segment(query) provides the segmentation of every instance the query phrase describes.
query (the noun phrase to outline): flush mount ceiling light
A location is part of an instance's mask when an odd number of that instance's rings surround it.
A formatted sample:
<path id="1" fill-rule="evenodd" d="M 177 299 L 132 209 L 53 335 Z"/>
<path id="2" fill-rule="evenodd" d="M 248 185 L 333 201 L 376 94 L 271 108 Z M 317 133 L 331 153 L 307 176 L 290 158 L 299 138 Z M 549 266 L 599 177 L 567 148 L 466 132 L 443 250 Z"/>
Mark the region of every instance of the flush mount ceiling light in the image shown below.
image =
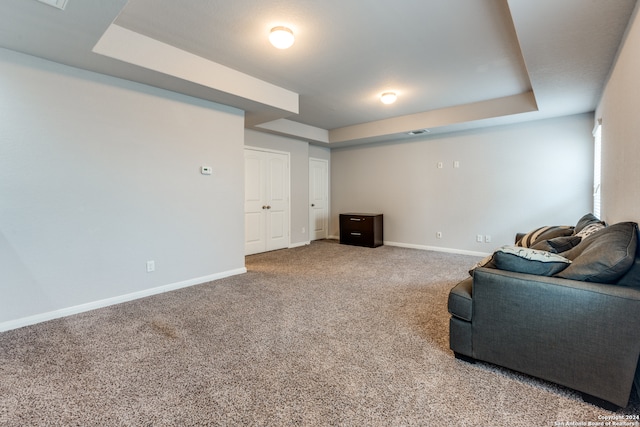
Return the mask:
<path id="1" fill-rule="evenodd" d="M 415 130 L 408 132 L 407 133 L 407 134 L 412 136 L 419 135 L 431 132 L 427 129 L 418 129 L 420 130 Z"/>
<path id="2" fill-rule="evenodd" d="M 269 37 L 271 44 L 275 47 L 279 49 L 286 49 L 293 45 L 294 41 L 294 36 L 292 30 L 286 27 L 282 26 L 278 26 L 271 29 Z"/>
<path id="3" fill-rule="evenodd" d="M 397 94 L 394 92 L 384 92 L 380 97 L 381 102 L 385 104 L 390 104 L 394 103 L 397 99 Z"/>
<path id="4" fill-rule="evenodd" d="M 66 6 L 68 0 L 37 0 L 42 3 L 55 7 L 59 9 L 64 10 Z"/>

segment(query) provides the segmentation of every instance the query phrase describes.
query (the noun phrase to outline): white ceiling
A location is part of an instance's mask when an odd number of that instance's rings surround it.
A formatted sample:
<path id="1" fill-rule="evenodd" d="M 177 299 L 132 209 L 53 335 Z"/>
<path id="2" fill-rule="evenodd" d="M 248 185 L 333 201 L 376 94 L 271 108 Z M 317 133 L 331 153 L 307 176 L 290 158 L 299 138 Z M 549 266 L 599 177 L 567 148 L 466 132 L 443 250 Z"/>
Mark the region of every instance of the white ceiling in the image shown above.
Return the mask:
<path id="1" fill-rule="evenodd" d="M 33 0 L 4 0 L 0 20 L 0 46 L 65 64 L 168 89 L 240 108 L 247 112 L 247 127 L 292 136 L 333 147 L 361 143 L 409 138 L 406 131 L 428 128 L 432 134 L 477 127 L 588 112 L 594 109 L 637 0 L 258 0 L 69 0 L 64 12 Z M 267 38 L 270 27 L 287 24 L 297 36 L 292 48 L 282 51 L 269 46 Z M 377 97 L 390 89 L 400 94 L 396 104 L 384 106 Z"/>

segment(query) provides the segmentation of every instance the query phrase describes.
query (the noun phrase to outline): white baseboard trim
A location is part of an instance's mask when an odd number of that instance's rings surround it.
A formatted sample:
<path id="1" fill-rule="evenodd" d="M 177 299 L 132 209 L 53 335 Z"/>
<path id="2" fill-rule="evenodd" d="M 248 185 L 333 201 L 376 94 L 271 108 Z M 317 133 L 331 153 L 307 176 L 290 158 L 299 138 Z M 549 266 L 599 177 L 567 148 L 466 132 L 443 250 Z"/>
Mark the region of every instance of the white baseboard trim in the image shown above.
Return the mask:
<path id="1" fill-rule="evenodd" d="M 306 242 L 301 242 L 290 244 L 289 246 L 290 250 L 292 248 L 300 247 L 308 245 L 310 245 L 311 242 L 309 241 L 304 241 Z"/>
<path id="2" fill-rule="evenodd" d="M 421 245 L 410 244 L 395 242 L 384 241 L 384 245 L 423 250 L 451 253 L 465 255 L 485 257 L 491 253 L 464 250 L 458 249 L 441 247 Z"/>
<path id="3" fill-rule="evenodd" d="M 170 284 L 122 295 L 91 302 L 71 307 L 61 309 L 0 323 L 0 332 L 2 332 L 27 326 L 88 311 L 142 298 L 208 282 L 240 274 L 246 273 L 247 269 L 244 267 L 241 268 Z"/>
<path id="4" fill-rule="evenodd" d="M 458 249 L 441 247 L 422 245 L 411 244 L 396 242 L 384 241 L 384 245 L 415 249 L 421 250 L 425 250 L 450 253 L 475 256 L 485 257 L 491 254 L 486 252 L 471 251 Z M 329 239 L 339 240 L 339 236 L 330 236 Z"/>

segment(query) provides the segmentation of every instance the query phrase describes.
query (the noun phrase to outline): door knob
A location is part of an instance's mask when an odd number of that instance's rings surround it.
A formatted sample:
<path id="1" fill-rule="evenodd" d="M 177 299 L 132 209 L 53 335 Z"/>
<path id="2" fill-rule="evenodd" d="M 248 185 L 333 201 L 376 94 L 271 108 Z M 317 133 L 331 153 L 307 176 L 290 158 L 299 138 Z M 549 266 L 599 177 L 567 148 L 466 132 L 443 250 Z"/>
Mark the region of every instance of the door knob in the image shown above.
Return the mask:
<path id="1" fill-rule="evenodd" d="M 315 204 L 311 204 L 311 207 L 315 207 Z"/>
<path id="2" fill-rule="evenodd" d="M 263 211 L 265 209 L 267 209 L 267 207 L 268 206 L 264 205 L 262 207 Z"/>
<path id="3" fill-rule="evenodd" d="M 266 207 L 267 209 L 271 209 L 271 206 L 267 205 Z"/>

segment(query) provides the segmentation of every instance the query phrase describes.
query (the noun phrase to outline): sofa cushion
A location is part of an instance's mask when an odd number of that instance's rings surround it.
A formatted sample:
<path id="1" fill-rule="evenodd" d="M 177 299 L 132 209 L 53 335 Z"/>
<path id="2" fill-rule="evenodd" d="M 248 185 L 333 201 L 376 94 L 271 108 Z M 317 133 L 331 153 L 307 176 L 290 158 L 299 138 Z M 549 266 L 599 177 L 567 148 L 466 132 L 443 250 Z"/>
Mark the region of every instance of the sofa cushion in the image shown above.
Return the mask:
<path id="1" fill-rule="evenodd" d="M 574 247 L 579 244 L 583 237 L 577 236 L 560 236 L 552 239 L 541 241 L 532 246 L 532 249 L 543 250 L 553 253 L 559 253 L 564 252 Z"/>
<path id="2" fill-rule="evenodd" d="M 557 274 L 558 277 L 589 282 L 608 283 L 614 283 L 629 270 L 634 261 L 637 245 L 637 224 L 633 222 L 624 222 L 611 225 L 585 238 L 574 248 L 561 254 L 572 261 L 572 264 L 566 269 Z"/>
<path id="3" fill-rule="evenodd" d="M 631 267 L 616 283 L 621 286 L 640 287 L 640 256 L 636 255 Z"/>
<path id="4" fill-rule="evenodd" d="M 526 247 L 531 247 L 539 242 L 563 236 L 571 236 L 574 232 L 574 227 L 570 226 L 543 226 L 545 227 L 540 227 L 524 235 L 516 244 L 517 246 Z"/>
<path id="5" fill-rule="evenodd" d="M 464 320 L 468 321 L 472 321 L 472 278 L 469 277 L 456 285 L 450 292 L 448 298 L 448 310 L 450 314 Z"/>
<path id="6" fill-rule="evenodd" d="M 516 272 L 547 276 L 551 276 L 563 270 L 568 267 L 571 261 L 562 256 L 545 251 L 515 246 L 503 246 L 494 253 L 494 261 L 498 269 Z"/>

